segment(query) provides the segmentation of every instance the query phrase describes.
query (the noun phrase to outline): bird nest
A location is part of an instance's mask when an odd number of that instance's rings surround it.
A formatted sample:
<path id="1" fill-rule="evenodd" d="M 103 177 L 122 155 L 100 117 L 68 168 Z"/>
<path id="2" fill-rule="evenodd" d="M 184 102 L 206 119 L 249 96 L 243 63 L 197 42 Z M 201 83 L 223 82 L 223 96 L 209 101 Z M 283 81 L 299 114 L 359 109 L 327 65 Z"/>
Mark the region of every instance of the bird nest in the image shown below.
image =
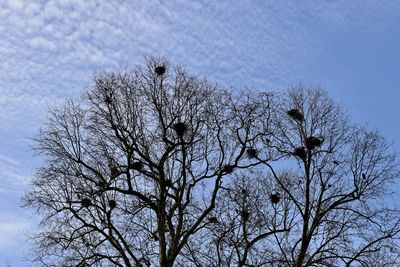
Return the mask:
<path id="1" fill-rule="evenodd" d="M 108 203 L 111 209 L 114 209 L 115 208 L 117 204 L 115 200 L 112 199 L 108 201 L 110 202 Z"/>
<path id="2" fill-rule="evenodd" d="M 208 219 L 209 223 L 215 224 L 219 222 L 217 218 L 215 217 L 211 217 L 209 218 Z"/>
<path id="3" fill-rule="evenodd" d="M 155 67 L 155 73 L 160 76 L 164 74 L 166 70 L 165 66 L 162 65 L 160 66 Z"/>
<path id="4" fill-rule="evenodd" d="M 175 123 L 172 127 L 175 131 L 178 136 L 181 137 L 183 136 L 187 129 L 187 127 L 185 123 L 181 122 L 176 122 L 178 123 Z"/>
<path id="5" fill-rule="evenodd" d="M 306 152 L 304 148 L 303 147 L 299 147 L 295 149 L 292 154 L 295 156 L 296 156 L 302 159 L 303 160 L 307 159 L 306 158 Z"/>
<path id="6" fill-rule="evenodd" d="M 88 198 L 84 198 L 81 200 L 81 204 L 83 208 L 84 207 L 86 208 L 91 206 L 92 204 L 91 200 Z"/>
<path id="7" fill-rule="evenodd" d="M 133 162 L 132 165 L 132 169 L 139 171 L 141 171 L 143 168 L 143 163 L 139 161 L 135 161 L 137 162 Z"/>
<path id="8" fill-rule="evenodd" d="M 309 136 L 311 137 L 306 138 L 305 143 L 306 147 L 311 150 L 317 148 L 315 147 L 320 147 L 322 145 L 323 141 L 321 138 L 316 138 L 318 137 Z"/>
<path id="9" fill-rule="evenodd" d="M 248 148 L 246 152 L 248 157 L 251 158 L 256 158 L 258 155 L 258 151 L 256 149 L 252 148 Z"/>
<path id="10" fill-rule="evenodd" d="M 272 204 L 275 204 L 279 203 L 280 199 L 281 199 L 280 195 L 281 194 L 277 192 L 273 192 L 272 194 L 271 192 L 270 199 Z"/>
<path id="11" fill-rule="evenodd" d="M 304 117 L 302 113 L 297 109 L 292 109 L 288 111 L 287 110 L 287 114 L 294 119 L 298 121 L 303 121 L 304 119 Z"/>
<path id="12" fill-rule="evenodd" d="M 234 168 L 234 166 L 230 165 L 225 165 L 224 167 L 223 165 L 222 171 L 226 173 L 230 173 L 233 172 Z"/>
<path id="13" fill-rule="evenodd" d="M 241 212 L 241 216 L 243 220 L 243 221 L 247 221 L 249 219 L 250 215 L 250 213 L 246 210 L 242 210 Z"/>

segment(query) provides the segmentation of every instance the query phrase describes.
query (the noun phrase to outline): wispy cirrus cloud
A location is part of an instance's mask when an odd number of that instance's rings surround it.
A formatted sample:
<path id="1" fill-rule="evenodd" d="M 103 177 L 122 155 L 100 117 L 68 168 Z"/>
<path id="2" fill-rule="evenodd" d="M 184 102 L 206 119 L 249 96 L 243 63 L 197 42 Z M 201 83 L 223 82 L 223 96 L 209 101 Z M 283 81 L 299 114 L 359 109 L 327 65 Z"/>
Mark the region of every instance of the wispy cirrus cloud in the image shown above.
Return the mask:
<path id="1" fill-rule="evenodd" d="M 11 213 L 2 212 L 0 220 L 0 266 L 34 266 L 23 259 L 28 258 L 30 254 L 29 249 L 30 241 L 27 240 L 30 234 L 35 227 L 35 222 L 31 219 L 26 218 L 26 216 L 19 216 Z"/>
<path id="2" fill-rule="evenodd" d="M 31 179 L 30 169 L 24 164 L 16 159 L 5 156 L 0 153 L 0 194 L 9 193 L 14 193 L 20 195 L 24 192 L 26 187 Z"/>
<path id="3" fill-rule="evenodd" d="M 11 250 L 17 247 L 19 242 L 23 241 L 24 236 L 27 232 L 32 226 L 32 225 L 28 220 L 19 218 L 17 219 L 13 219 L 5 221 L 3 218 L 0 222 L 0 251 L 5 250 Z"/>

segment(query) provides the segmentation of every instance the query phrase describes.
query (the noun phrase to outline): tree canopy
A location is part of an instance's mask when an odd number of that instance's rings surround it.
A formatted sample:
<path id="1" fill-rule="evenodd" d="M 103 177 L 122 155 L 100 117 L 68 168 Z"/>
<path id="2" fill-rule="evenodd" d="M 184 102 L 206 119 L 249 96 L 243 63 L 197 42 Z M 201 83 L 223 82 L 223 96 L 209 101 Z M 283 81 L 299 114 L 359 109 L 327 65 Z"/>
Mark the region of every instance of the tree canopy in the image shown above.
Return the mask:
<path id="1" fill-rule="evenodd" d="M 49 118 L 36 139 L 36 149 L 45 159 L 24 199 L 26 205 L 37 209 L 43 217 L 40 230 L 35 237 L 35 260 L 44 266 L 303 266 L 398 266 L 399 209 L 388 202 L 390 187 L 398 176 L 397 162 L 390 145 L 379 132 L 355 125 L 341 106 L 331 99 L 323 89 L 298 86 L 281 93 L 226 90 L 201 78 L 188 74 L 183 67 L 174 66 L 164 59 L 152 58 L 127 73 L 106 73 L 96 76 L 93 83 L 79 100 L 66 102 L 63 106 L 51 108 Z"/>

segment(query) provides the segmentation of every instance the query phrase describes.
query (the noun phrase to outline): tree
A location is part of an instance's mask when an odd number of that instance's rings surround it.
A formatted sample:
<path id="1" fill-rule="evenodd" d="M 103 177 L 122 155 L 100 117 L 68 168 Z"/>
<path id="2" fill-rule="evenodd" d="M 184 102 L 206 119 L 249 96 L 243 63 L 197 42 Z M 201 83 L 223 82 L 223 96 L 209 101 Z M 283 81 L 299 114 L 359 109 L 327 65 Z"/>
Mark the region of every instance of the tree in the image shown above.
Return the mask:
<path id="1" fill-rule="evenodd" d="M 399 220 L 398 210 L 385 204 L 389 186 L 398 175 L 395 156 L 388 151 L 390 147 L 379 133 L 352 125 L 341 107 L 335 103 L 320 89 L 293 88 L 286 94 L 231 92 L 209 84 L 206 80 L 191 76 L 181 67 L 174 67 L 164 59 L 150 58 L 145 66 L 137 66 L 131 73 L 106 73 L 95 77 L 94 83 L 79 101 L 67 101 L 64 106 L 51 109 L 48 121 L 42 128 L 36 140 L 36 149 L 45 159 L 24 199 L 27 206 L 36 208 L 43 216 L 41 230 L 35 237 L 35 259 L 44 266 L 368 266 L 378 259 L 384 264 L 397 264 Z"/>
<path id="2" fill-rule="evenodd" d="M 400 218 L 398 208 L 388 206 L 390 187 L 398 176 L 397 164 L 388 144 L 378 131 L 372 131 L 351 124 L 343 109 L 331 100 L 323 90 L 297 87 L 277 99 L 272 120 L 271 135 L 267 141 L 257 144 L 261 151 L 267 152 L 256 157 L 261 164 L 254 168 L 252 176 L 239 175 L 220 196 L 218 211 L 219 226 L 209 230 L 214 234 L 209 243 L 213 247 L 209 252 L 216 251 L 214 265 L 235 266 L 398 266 L 400 251 L 397 243 Z M 282 232 L 278 229 L 290 229 Z"/>
<path id="3" fill-rule="evenodd" d="M 210 216 L 223 183 L 238 170 L 252 167 L 255 163 L 240 163 L 248 147 L 269 135 L 270 110 L 268 94 L 260 94 L 256 97 L 244 93 L 239 96 L 211 85 L 207 81 L 188 75 L 181 66 L 174 68 L 163 59 L 151 58 L 145 66 L 139 66 L 131 73 L 118 74 L 110 73 L 97 76 L 93 85 L 78 102 L 68 101 L 64 106 L 52 109 L 47 124 L 42 128 L 36 141 L 38 150 L 46 159 L 33 182 L 32 189 L 25 197 L 26 204 L 35 207 L 45 216 L 42 222 L 42 231 L 36 237 L 36 259 L 43 264 L 83 266 L 155 266 L 171 266 L 175 263 L 181 266 L 187 266 L 189 252 L 187 247 L 188 241 L 210 223 Z"/>

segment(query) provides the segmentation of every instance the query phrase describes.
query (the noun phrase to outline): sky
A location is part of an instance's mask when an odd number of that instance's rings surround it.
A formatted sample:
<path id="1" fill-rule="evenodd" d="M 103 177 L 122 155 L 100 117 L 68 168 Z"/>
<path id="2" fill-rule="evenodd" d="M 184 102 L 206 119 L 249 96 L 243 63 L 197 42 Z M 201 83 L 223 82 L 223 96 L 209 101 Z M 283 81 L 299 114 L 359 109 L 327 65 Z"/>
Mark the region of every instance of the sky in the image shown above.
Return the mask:
<path id="1" fill-rule="evenodd" d="M 34 212 L 21 208 L 21 199 L 42 160 L 32 150 L 32 140 L 46 119 L 48 108 L 60 104 L 68 98 L 77 98 L 91 83 L 93 75 L 100 72 L 126 70 L 144 62 L 144 56 L 165 56 L 174 64 L 184 65 L 190 73 L 206 77 L 212 82 L 234 90 L 246 88 L 253 90 L 281 91 L 301 83 L 306 86 L 319 86 L 326 89 L 333 98 L 344 106 L 356 123 L 379 129 L 389 140 L 394 142 L 394 150 L 400 151 L 400 130 L 397 107 L 400 96 L 400 1 L 351 0 L 323 1 L 294 1 L 277 0 L 219 1 L 159 0 L 133 1 L 111 0 L 104 1 L 76 0 L 38 1 L 0 0 L 0 265 L 31 266 L 22 259 L 29 253 L 29 243 L 26 238 L 36 229 L 37 217 Z"/>

